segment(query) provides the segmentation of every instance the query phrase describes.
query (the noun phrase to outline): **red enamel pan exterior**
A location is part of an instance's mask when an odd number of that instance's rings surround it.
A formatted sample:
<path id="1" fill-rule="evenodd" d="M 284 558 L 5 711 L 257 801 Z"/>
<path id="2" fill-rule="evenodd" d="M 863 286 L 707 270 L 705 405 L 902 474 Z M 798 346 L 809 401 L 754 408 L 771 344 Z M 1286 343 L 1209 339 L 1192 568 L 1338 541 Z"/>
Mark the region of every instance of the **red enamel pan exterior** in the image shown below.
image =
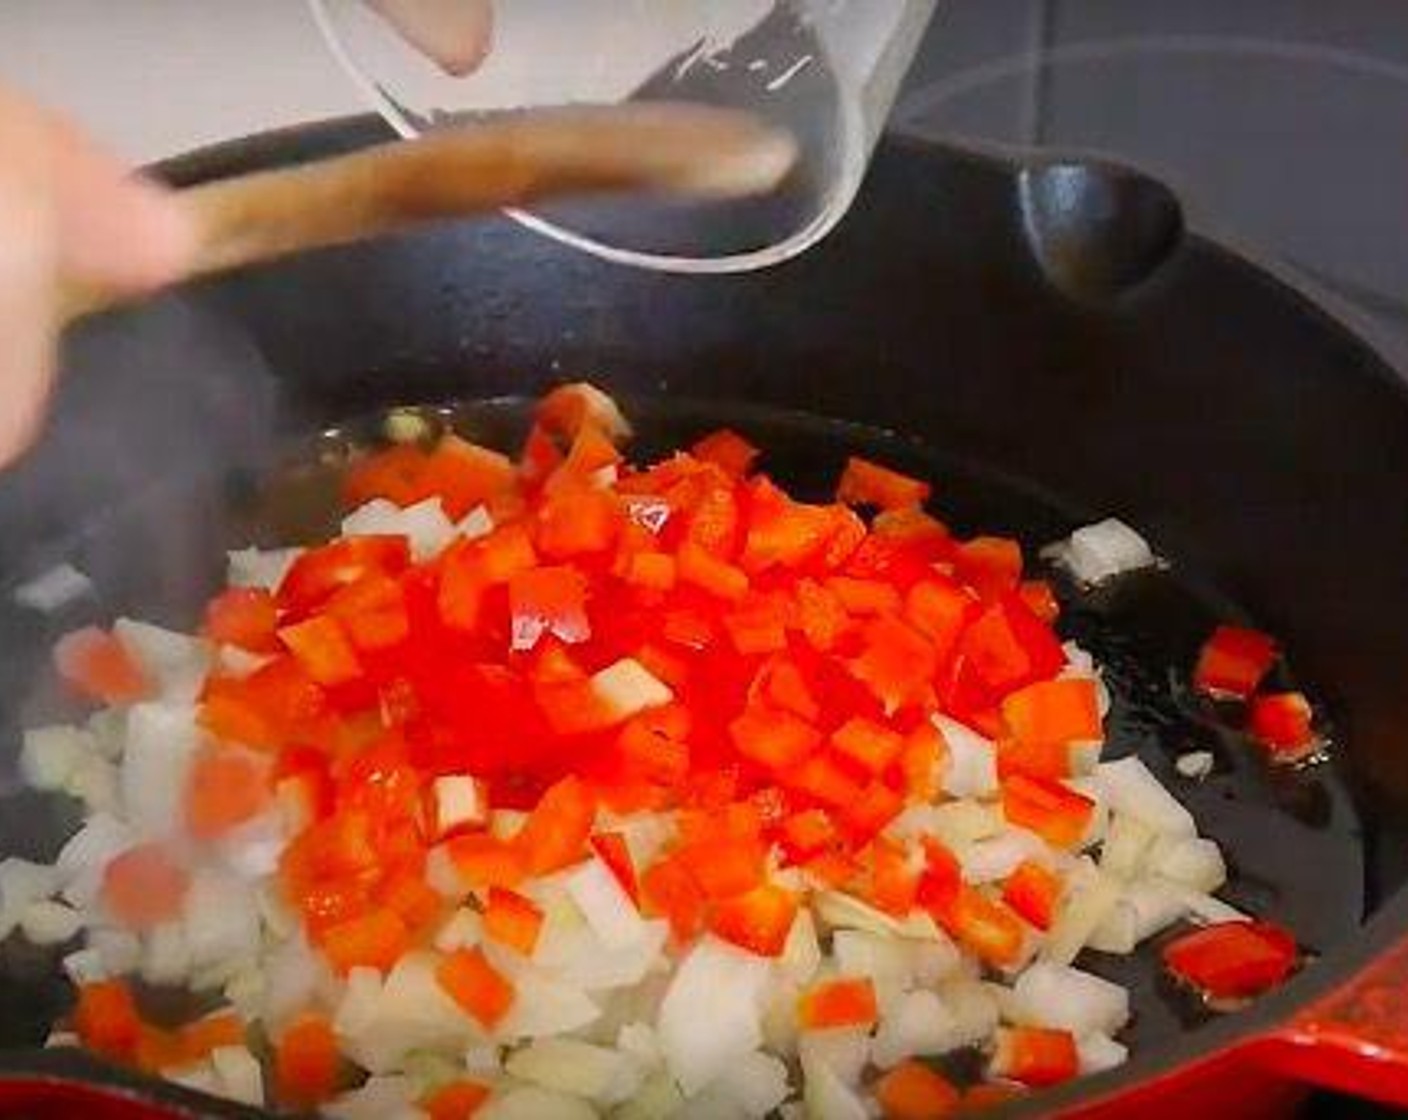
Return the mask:
<path id="1" fill-rule="evenodd" d="M 1402 518 L 1408 474 L 1408 392 L 1398 374 L 1299 291 L 1185 230 L 1176 199 L 1141 176 L 1082 162 L 1021 167 L 946 149 L 887 140 L 856 210 L 818 250 L 773 271 L 730 279 L 666 277 L 605 265 L 498 221 L 438 230 L 289 261 L 85 326 L 69 343 L 65 386 L 43 446 L 0 484 L 0 576 L 77 547 L 119 601 L 179 617 L 207 588 L 175 560 L 217 554 L 239 530 L 207 516 L 265 461 L 274 436 L 304 434 L 396 403 L 532 395 L 551 380 L 584 375 L 646 400 L 680 396 L 838 417 L 918 438 L 954 463 L 985 464 L 986 478 L 1039 480 L 1034 507 L 1055 511 L 1032 534 L 1116 510 L 1281 638 L 1333 717 L 1336 758 L 1323 787 L 1298 806 L 1306 848 L 1295 878 L 1268 886 L 1267 909 L 1288 914 L 1315 958 L 1290 984 L 1243 1011 L 1184 1031 L 1140 1010 L 1140 1043 L 1127 1066 L 1019 1103 L 1014 1111 L 1079 1116 L 1285 1115 L 1312 1084 L 1408 1108 L 1408 693 L 1401 676 L 1408 659 L 1408 535 Z M 0 1109 L 7 1116 L 253 1115 L 106 1068 L 74 1052 L 29 1050 L 67 998 L 33 966 L 10 975 L 0 961 Z M 227 145 L 168 166 L 172 178 L 191 181 L 356 146 L 381 135 L 379 125 L 359 119 Z M 42 658 L 43 638 L 0 603 L 0 732 L 12 739 L 24 716 L 12 702 Z M 7 802 L 0 813 L 0 853 L 42 847 L 34 809 Z M 1020 502 L 995 512 L 957 481 L 940 493 L 959 520 L 1020 523 Z M 136 484 L 179 475 L 190 497 L 132 512 Z M 1257 836 L 1224 844 L 1242 868 L 1257 863 Z M 1237 825 L 1236 804 L 1218 819 Z"/>

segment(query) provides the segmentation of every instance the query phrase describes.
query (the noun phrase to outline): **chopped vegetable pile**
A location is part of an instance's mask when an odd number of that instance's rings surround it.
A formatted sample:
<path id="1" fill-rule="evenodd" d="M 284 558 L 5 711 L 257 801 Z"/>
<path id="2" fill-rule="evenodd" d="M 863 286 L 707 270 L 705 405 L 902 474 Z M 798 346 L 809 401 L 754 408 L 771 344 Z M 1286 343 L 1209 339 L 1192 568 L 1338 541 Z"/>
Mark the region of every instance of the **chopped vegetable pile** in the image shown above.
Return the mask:
<path id="1" fill-rule="evenodd" d="M 66 636 L 55 653 L 61 675 L 103 708 L 85 726 L 32 729 L 22 759 L 30 783 L 81 797 L 88 817 L 52 865 L 0 863 L 0 917 L 41 943 L 83 938 L 64 960 L 79 996 L 58 1043 L 75 1040 L 114 1061 L 241 1101 L 353 1117 L 819 1116 L 942 1117 L 1123 1062 L 1128 992 L 1073 963 L 1084 948 L 1122 954 L 1183 920 L 1203 927 L 1163 946 L 1170 972 L 1217 1000 L 1246 999 L 1282 980 L 1299 961 L 1292 936 L 1212 897 L 1227 875 L 1219 848 L 1137 757 L 1100 761 L 1107 694 L 1089 655 L 1056 637 L 1057 600 L 1046 583 L 1025 579 L 1019 544 L 999 536 L 959 540 L 923 509 L 930 485 L 857 457 L 845 464 L 834 503 L 800 503 L 753 466 L 760 450 L 728 430 L 643 470 L 626 464 L 618 447 L 630 430 L 609 397 L 580 384 L 549 393 L 518 461 L 448 434 L 433 445 L 398 444 L 352 464 L 342 536 L 314 548 L 232 553 L 230 586 L 210 602 L 199 637 L 126 620 Z M 1199 687 L 1247 699 L 1265 674 L 1275 646 L 1224 628 L 1198 663 Z M 1254 699 L 1250 725 L 1275 750 L 1303 745 L 1310 713 L 1284 694 Z M 1102 579 L 1153 554 L 1122 525 L 1082 540 Z M 148 1011 L 146 992 L 171 985 L 200 994 L 208 1013 L 176 1024 Z M 974 1047 L 985 1055 L 985 1079 L 965 1084 L 939 1058 Z"/>

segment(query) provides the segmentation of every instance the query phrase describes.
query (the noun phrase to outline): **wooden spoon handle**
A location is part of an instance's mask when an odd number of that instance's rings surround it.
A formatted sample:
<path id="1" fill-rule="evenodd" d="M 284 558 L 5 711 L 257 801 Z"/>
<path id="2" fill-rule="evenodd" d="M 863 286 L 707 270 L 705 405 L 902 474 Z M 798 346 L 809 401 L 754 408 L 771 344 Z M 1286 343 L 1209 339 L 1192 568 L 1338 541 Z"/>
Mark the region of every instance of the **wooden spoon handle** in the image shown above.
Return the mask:
<path id="1" fill-rule="evenodd" d="M 695 105 L 655 103 L 529 111 L 290 168 L 237 177 L 180 191 L 179 199 L 191 210 L 198 245 L 183 280 L 208 275 L 302 251 L 375 236 L 422 222 L 459 217 L 560 196 L 636 191 L 715 199 L 744 197 L 774 189 L 791 168 L 797 150 L 791 137 L 742 112 Z M 68 284 L 62 294 L 63 321 L 121 304 L 126 294 L 100 287 Z"/>

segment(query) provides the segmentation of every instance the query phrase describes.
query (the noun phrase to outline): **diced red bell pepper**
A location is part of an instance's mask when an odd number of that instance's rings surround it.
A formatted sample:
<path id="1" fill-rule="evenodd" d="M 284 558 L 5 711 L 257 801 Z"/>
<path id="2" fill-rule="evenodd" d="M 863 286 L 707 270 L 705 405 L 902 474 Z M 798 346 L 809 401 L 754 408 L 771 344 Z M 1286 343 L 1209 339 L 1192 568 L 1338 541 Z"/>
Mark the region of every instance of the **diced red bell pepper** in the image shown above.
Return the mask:
<path id="1" fill-rule="evenodd" d="M 1062 888 L 1061 877 L 1036 861 L 1027 859 L 1017 866 L 1004 882 L 1002 900 L 1030 924 L 1042 931 L 1048 930 L 1054 920 L 1056 907 L 1060 899 Z"/>
<path id="2" fill-rule="evenodd" d="M 729 735 L 738 752 L 745 757 L 771 770 L 781 771 L 795 766 L 814 752 L 821 742 L 821 732 L 813 725 L 790 713 L 751 706 L 729 724 Z"/>
<path id="3" fill-rule="evenodd" d="M 531 956 L 539 937 L 544 920 L 543 911 L 527 897 L 505 888 L 492 887 L 489 892 L 488 901 L 483 913 L 483 926 L 486 936 L 526 956 Z"/>
<path id="4" fill-rule="evenodd" d="M 692 446 L 691 453 L 696 459 L 716 465 L 732 477 L 741 478 L 747 475 L 761 451 L 736 432 L 725 428 L 709 434 Z"/>
<path id="5" fill-rule="evenodd" d="M 180 914 L 190 883 L 189 873 L 177 862 L 163 843 L 149 842 L 132 847 L 110 860 L 103 871 L 101 897 L 105 911 L 122 927 L 140 931 L 177 918 Z"/>
<path id="6" fill-rule="evenodd" d="M 1068 848 L 1076 846 L 1087 833 L 1096 806 L 1091 799 L 1057 781 L 1016 772 L 1002 781 L 1002 802 L 1004 818 L 1010 823 L 1033 831 L 1054 845 Z"/>
<path id="7" fill-rule="evenodd" d="M 1055 676 L 1065 664 L 1065 654 L 1054 632 L 1032 613 L 1017 595 L 1008 595 L 989 605 L 964 631 L 957 648 L 958 657 L 971 670 L 980 686 L 996 699 L 1017 688 Z"/>
<path id="8" fill-rule="evenodd" d="M 864 790 L 833 757 L 824 752 L 818 752 L 778 772 L 778 779 L 787 787 L 811 798 L 822 805 L 836 809 L 844 809 L 859 800 Z"/>
<path id="9" fill-rule="evenodd" d="M 854 623 L 842 600 L 833 590 L 811 579 L 801 579 L 794 588 L 796 603 L 795 622 L 802 635 L 815 650 L 822 652 L 830 651 L 840 638 L 852 628 Z"/>
<path id="10" fill-rule="evenodd" d="M 118 637 L 95 627 L 88 627 L 68 633 L 60 638 L 54 649 L 54 661 L 59 675 L 87 698 L 109 705 L 117 705 L 134 703 L 152 694 L 152 685 L 144 670 Z"/>
<path id="11" fill-rule="evenodd" d="M 286 1027 L 274 1045 L 274 1095 L 282 1104 L 299 1109 L 313 1109 L 331 1097 L 336 1090 L 340 1071 L 340 1061 L 336 1037 L 327 1016 L 308 1011 Z"/>
<path id="12" fill-rule="evenodd" d="M 453 434 L 445 434 L 426 458 L 424 484 L 429 493 L 438 496 L 447 515 L 456 522 L 477 506 L 494 502 L 498 497 L 516 486 L 517 473 L 511 460 L 501 453 L 464 440 Z"/>
<path id="13" fill-rule="evenodd" d="M 957 1089 L 943 1076 L 918 1060 L 909 1059 L 890 1069 L 877 1080 L 873 1087 L 876 1102 L 886 1120 L 947 1120 L 958 1112 L 961 1098 Z"/>
<path id="14" fill-rule="evenodd" d="M 831 734 L 830 745 L 835 752 L 852 763 L 863 773 L 874 776 L 884 773 L 899 756 L 904 747 L 904 738 L 896 732 L 871 720 L 857 717 L 848 720 Z"/>
<path id="15" fill-rule="evenodd" d="M 715 485 L 705 488 L 682 522 L 685 542 L 696 546 L 719 561 L 730 562 L 737 551 L 742 527 L 742 514 L 732 485 Z"/>
<path id="16" fill-rule="evenodd" d="M 544 635 L 549 634 L 570 645 L 588 640 L 592 632 L 586 609 L 588 586 L 586 576 L 571 566 L 544 566 L 516 573 L 509 579 L 509 599 L 511 619 L 511 648 L 517 652 L 532 649 Z"/>
<path id="17" fill-rule="evenodd" d="M 898 613 L 902 603 L 902 595 L 894 585 L 882 579 L 857 578 L 849 576 L 833 576 L 826 579 L 825 588 L 834 595 L 849 614 L 857 616 L 890 615 Z"/>
<path id="18" fill-rule="evenodd" d="M 408 538 L 400 535 L 343 536 L 327 545 L 304 551 L 294 560 L 275 593 L 279 608 L 293 618 L 301 618 L 321 607 L 334 592 L 371 574 L 398 575 L 410 562 Z"/>
<path id="19" fill-rule="evenodd" d="M 811 809 L 786 816 L 780 824 L 778 840 L 789 863 L 800 863 L 835 844 L 839 838 L 835 826 L 826 812 L 820 809 Z"/>
<path id="20" fill-rule="evenodd" d="M 651 914 L 664 917 L 669 921 L 674 938 L 681 943 L 688 943 L 701 928 L 705 905 L 704 895 L 691 874 L 681 863 L 672 858 L 656 861 L 646 872 L 641 883 L 642 900 Z"/>
<path id="21" fill-rule="evenodd" d="M 440 1086 L 418 1102 L 429 1120 L 470 1120 L 491 1096 L 492 1091 L 489 1085 L 469 1079 L 461 1079 Z"/>
<path id="22" fill-rule="evenodd" d="M 382 882 L 375 894 L 376 901 L 399 917 L 413 937 L 437 922 L 444 910 L 444 900 L 423 878 L 419 867 L 415 869 L 407 868 L 393 874 Z"/>
<path id="23" fill-rule="evenodd" d="M 267 589 L 251 587 L 231 587 L 222 592 L 209 602 L 206 608 L 204 630 L 212 641 L 235 646 L 256 653 L 274 653 L 278 647 L 275 631 L 277 627 L 277 609 L 273 596 Z"/>
<path id="24" fill-rule="evenodd" d="M 920 876 L 915 902 L 943 923 L 951 912 L 963 887 L 960 862 L 950 849 L 932 837 L 924 837 L 925 866 Z"/>
<path id="25" fill-rule="evenodd" d="M 621 504 L 612 493 L 589 486 L 572 486 L 561 489 L 538 508 L 534 540 L 542 554 L 552 559 L 570 559 L 607 551 L 615 541 L 622 522 Z"/>
<path id="26" fill-rule="evenodd" d="M 1258 995 L 1280 984 L 1295 968 L 1299 956 L 1294 938 L 1289 931 L 1274 923 L 1233 921 L 1214 924 L 1181 936 L 1163 948 L 1164 964 L 1174 976 L 1211 998 L 1222 1000 L 1242 999 Z"/>
<path id="27" fill-rule="evenodd" d="M 739 564 L 746 572 L 756 574 L 777 568 L 796 569 L 818 554 L 828 542 L 837 526 L 829 508 L 792 501 L 764 480 L 754 486 L 754 496 Z"/>
<path id="28" fill-rule="evenodd" d="M 568 736 L 606 730 L 623 723 L 621 714 L 600 696 L 589 678 L 547 682 L 535 685 L 533 692 L 536 703 L 552 730 L 559 735 Z"/>
<path id="29" fill-rule="evenodd" d="M 126 1062 L 131 1060 L 141 1037 L 143 1024 L 130 988 L 120 979 L 81 984 L 72 1017 L 73 1028 L 86 1048 L 110 1060 Z"/>
<path id="30" fill-rule="evenodd" d="M 880 835 L 872 841 L 869 850 L 871 880 L 869 902 L 878 909 L 901 919 L 912 910 L 917 900 L 920 876 L 910 865 L 908 856 L 902 846 Z"/>
<path id="31" fill-rule="evenodd" d="M 512 1006 L 516 995 L 514 985 L 492 966 L 478 947 L 456 951 L 446 956 L 436 970 L 436 979 L 443 990 L 467 1013 L 485 1027 L 491 1029 L 500 1021 Z"/>
<path id="32" fill-rule="evenodd" d="M 852 889 L 862 872 L 860 865 L 853 857 L 841 850 L 827 850 L 806 861 L 802 866 L 807 875 L 824 889 L 833 890 Z"/>
<path id="33" fill-rule="evenodd" d="M 871 505 L 887 510 L 921 505 L 929 498 L 931 491 L 929 484 L 857 456 L 851 456 L 848 461 L 838 486 L 837 497 L 842 503 Z"/>
<path id="34" fill-rule="evenodd" d="M 529 873 L 536 876 L 555 871 L 580 859 L 595 819 L 596 805 L 590 791 L 582 781 L 573 775 L 560 780 L 545 792 L 514 839 L 514 845 L 523 853 Z"/>
<path id="35" fill-rule="evenodd" d="M 760 703 L 792 714 L 812 724 L 820 717 L 820 707 L 795 659 L 784 655 L 772 658 L 759 670 L 749 689 L 749 700 L 754 703 Z"/>
<path id="36" fill-rule="evenodd" d="M 900 793 L 878 780 L 872 780 L 863 788 L 858 797 L 841 807 L 841 821 L 854 841 L 863 842 L 878 833 L 904 809 L 904 799 Z"/>
<path id="37" fill-rule="evenodd" d="M 365 653 L 374 653 L 390 649 L 403 643 L 410 634 L 410 621 L 405 592 L 400 582 L 379 573 L 374 573 L 344 587 L 332 595 L 325 606 L 326 613 L 339 621 L 355 650 Z"/>
<path id="38" fill-rule="evenodd" d="M 1245 700 L 1252 694 L 1270 669 L 1278 654 L 1276 642 L 1269 635 L 1249 628 L 1220 624 L 1202 648 L 1193 675 L 1194 687 L 1200 691 L 1215 698 Z"/>
<path id="39" fill-rule="evenodd" d="M 280 628 L 277 635 L 315 682 L 326 687 L 338 686 L 357 680 L 363 673 L 362 665 L 342 625 L 332 615 L 316 615 L 296 624 Z"/>
<path id="40" fill-rule="evenodd" d="M 1087 678 L 1068 678 L 1034 683 L 1007 695 L 1001 703 L 1002 715 L 1015 738 L 1024 744 L 1075 743 L 1097 741 L 1103 737 L 1096 682 Z"/>
<path id="41" fill-rule="evenodd" d="M 616 465 L 622 461 L 622 456 L 612 441 L 597 423 L 589 421 L 581 425 L 571 444 L 568 455 L 561 468 L 561 473 L 573 475 L 582 480 L 587 479 L 603 468 Z"/>
<path id="42" fill-rule="evenodd" d="M 1054 625 L 1060 616 L 1060 604 L 1049 581 L 1037 579 L 1024 581 L 1018 586 L 1018 595 L 1034 615 L 1049 625 Z"/>
<path id="43" fill-rule="evenodd" d="M 1073 1035 L 1067 1030 L 1030 1027 L 999 1028 L 996 1037 L 996 1044 L 990 1070 L 993 1075 L 1020 1082 L 1031 1087 L 1049 1086 L 1071 1079 L 1079 1072 L 1079 1059 Z"/>
<path id="44" fill-rule="evenodd" d="M 728 601 L 739 601 L 748 592 L 749 578 L 743 570 L 718 558 L 693 541 L 687 541 L 680 547 L 677 557 L 677 575 L 679 582 L 698 588 L 720 599 Z"/>
<path id="45" fill-rule="evenodd" d="M 687 743 L 655 730 L 648 719 L 637 717 L 623 727 L 617 740 L 617 748 L 625 777 L 638 779 L 658 786 L 672 787 L 683 781 L 689 772 L 690 752 Z"/>
<path id="46" fill-rule="evenodd" d="M 932 681 L 937 669 L 934 647 L 917 631 L 893 617 L 882 617 L 866 625 L 863 631 L 864 646 L 861 654 L 850 663 L 851 672 L 859 680 L 866 684 L 888 714 L 910 705 L 929 706 L 933 699 Z"/>
<path id="47" fill-rule="evenodd" d="M 775 593 L 764 595 L 750 592 L 737 604 L 737 608 L 723 615 L 722 624 L 738 653 L 745 656 L 780 652 L 787 648 L 787 629 L 791 619 L 789 604 L 784 596 Z"/>
<path id="48" fill-rule="evenodd" d="M 640 892 L 634 862 L 623 834 L 618 832 L 606 832 L 593 835 L 590 839 L 591 848 L 607 867 L 628 896 L 639 906 L 640 902 Z"/>
<path id="49" fill-rule="evenodd" d="M 904 611 L 906 620 L 932 643 L 939 662 L 947 661 L 967 625 L 980 613 L 981 608 L 970 592 L 956 583 L 937 575 L 914 583 L 905 596 Z"/>
<path id="50" fill-rule="evenodd" d="M 1002 903 L 991 899 L 977 888 L 965 885 L 959 889 L 950 907 L 936 915 L 944 926 L 963 946 L 991 967 L 1004 967 L 1013 965 L 1020 959 L 1025 941 L 1025 934 L 1020 919 Z"/>
<path id="51" fill-rule="evenodd" d="M 193 760 L 185 794 L 185 822 L 193 837 L 204 840 L 216 838 L 257 815 L 269 802 L 272 794 L 268 766 L 263 759 L 242 751 L 220 746 L 208 746 L 199 750 Z"/>
<path id="52" fill-rule="evenodd" d="M 874 1025 L 878 1016 L 878 1008 L 874 986 L 870 977 L 842 977 L 815 985 L 802 994 L 798 1004 L 798 1023 L 802 1030 L 813 1030 Z"/>
<path id="53" fill-rule="evenodd" d="M 927 803 L 933 801 L 939 793 L 939 763 L 945 755 L 947 748 L 942 736 L 931 722 L 925 718 L 906 736 L 899 760 L 899 767 L 903 780 L 906 797 L 911 803 Z"/>
<path id="54" fill-rule="evenodd" d="M 403 507 L 411 505 L 431 495 L 426 477 L 427 453 L 419 446 L 409 443 L 393 445 L 367 455 L 353 462 L 347 467 L 343 480 L 343 496 L 350 505 L 358 506 L 376 498 L 384 499 Z"/>
<path id="55" fill-rule="evenodd" d="M 562 463 L 563 455 L 553 439 L 541 425 L 534 424 L 530 430 L 519 456 L 518 473 L 523 483 L 530 487 L 537 487 L 546 481 Z"/>
<path id="56" fill-rule="evenodd" d="M 763 883 L 752 890 L 719 902 L 715 905 L 709 922 L 710 928 L 717 936 L 760 956 L 775 957 L 781 955 L 798 909 L 798 900 L 793 893 L 773 884 Z"/>
<path id="57" fill-rule="evenodd" d="M 640 588 L 662 592 L 671 590 L 677 582 L 677 563 L 674 556 L 664 552 L 652 551 L 639 551 L 626 557 L 621 578 L 627 583 Z"/>
<path id="58" fill-rule="evenodd" d="M 726 838 L 700 840 L 678 849 L 674 856 L 688 871 L 706 898 L 714 900 L 727 899 L 753 890 L 763 883 L 766 873 L 765 851 L 759 843 L 750 839 Z"/>
<path id="59" fill-rule="evenodd" d="M 849 507 L 839 504 L 834 504 L 826 507 L 830 522 L 826 542 L 818 558 L 821 566 L 828 571 L 836 571 L 848 562 L 866 540 L 869 532 L 864 521 Z"/>
<path id="60" fill-rule="evenodd" d="M 1020 545 L 1015 540 L 999 537 L 981 536 L 959 544 L 954 558 L 959 578 L 973 588 L 984 601 L 993 601 L 1009 593 L 1016 592 L 1021 579 L 1023 560 Z"/>
<path id="61" fill-rule="evenodd" d="M 325 958 L 338 974 L 344 975 L 355 967 L 371 967 L 383 972 L 389 971 L 410 946 L 410 935 L 405 922 L 399 914 L 389 908 L 379 908 L 324 930 L 320 947 Z"/>
<path id="62" fill-rule="evenodd" d="M 1249 730 L 1274 760 L 1292 762 L 1298 761 L 1313 753 L 1320 742 L 1314 728 L 1312 708 L 1303 693 L 1294 691 L 1255 696 L 1251 702 L 1248 721 Z"/>
<path id="63" fill-rule="evenodd" d="M 518 886 L 529 875 L 526 857 L 518 845 L 486 833 L 471 833 L 453 837 L 446 843 L 445 851 L 458 874 L 468 888 L 481 889 L 495 887 L 512 888 Z"/>

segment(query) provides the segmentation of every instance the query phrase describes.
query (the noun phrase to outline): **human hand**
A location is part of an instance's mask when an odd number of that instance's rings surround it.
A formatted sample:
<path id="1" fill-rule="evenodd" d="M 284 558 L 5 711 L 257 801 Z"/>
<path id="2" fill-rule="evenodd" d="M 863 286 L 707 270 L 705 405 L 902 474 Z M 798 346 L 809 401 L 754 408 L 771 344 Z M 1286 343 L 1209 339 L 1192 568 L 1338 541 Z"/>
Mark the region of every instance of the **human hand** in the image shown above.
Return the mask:
<path id="1" fill-rule="evenodd" d="M 490 0 L 368 0 L 370 6 L 387 20 L 402 38 L 452 76 L 463 77 L 477 69 L 489 52 L 492 40 L 493 14 Z"/>
<path id="2" fill-rule="evenodd" d="M 176 279 L 193 248 L 194 236 L 181 209 L 156 185 L 133 176 L 64 119 L 0 87 L 0 466 L 10 463 L 29 445 L 38 427 L 53 378 L 60 280 L 85 282 L 136 294 Z"/>

